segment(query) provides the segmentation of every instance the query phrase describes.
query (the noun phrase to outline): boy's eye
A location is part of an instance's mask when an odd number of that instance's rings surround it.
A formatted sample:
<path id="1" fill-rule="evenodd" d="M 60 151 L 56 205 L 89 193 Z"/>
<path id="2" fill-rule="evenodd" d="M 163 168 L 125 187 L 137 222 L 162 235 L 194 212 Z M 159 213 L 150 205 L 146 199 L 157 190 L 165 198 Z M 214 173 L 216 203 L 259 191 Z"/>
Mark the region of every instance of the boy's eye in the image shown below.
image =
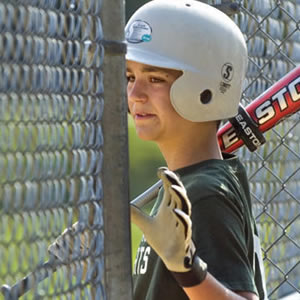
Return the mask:
<path id="1" fill-rule="evenodd" d="M 151 77 L 150 80 L 152 83 L 159 83 L 165 81 L 163 79 L 155 77 Z"/>
<path id="2" fill-rule="evenodd" d="M 150 76 L 149 79 L 150 82 L 153 83 L 160 83 L 166 81 L 163 78 L 155 77 Z M 135 76 L 133 75 L 126 75 L 126 78 L 128 83 L 130 82 L 134 82 L 135 80 Z"/>
<path id="3" fill-rule="evenodd" d="M 126 78 L 127 78 L 127 82 L 134 82 L 134 78 L 135 80 L 134 76 L 130 75 L 127 75 Z"/>

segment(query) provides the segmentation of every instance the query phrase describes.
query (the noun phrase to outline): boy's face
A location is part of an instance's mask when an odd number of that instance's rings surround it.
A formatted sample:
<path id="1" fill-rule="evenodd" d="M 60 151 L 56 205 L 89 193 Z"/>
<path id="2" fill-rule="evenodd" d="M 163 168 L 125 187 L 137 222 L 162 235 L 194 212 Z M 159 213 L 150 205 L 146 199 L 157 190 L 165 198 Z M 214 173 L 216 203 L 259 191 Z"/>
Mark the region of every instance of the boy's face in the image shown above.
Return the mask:
<path id="1" fill-rule="evenodd" d="M 176 79 L 182 75 L 181 71 L 167 69 L 155 67 L 131 61 L 127 61 L 127 75 L 128 83 L 127 87 L 128 103 L 129 109 L 134 121 L 137 133 L 140 138 L 145 140 L 149 140 L 157 142 L 162 142 L 172 138 L 174 135 L 178 134 L 178 130 L 186 120 L 179 116 L 172 106 L 170 99 L 170 90 L 173 83 Z"/>

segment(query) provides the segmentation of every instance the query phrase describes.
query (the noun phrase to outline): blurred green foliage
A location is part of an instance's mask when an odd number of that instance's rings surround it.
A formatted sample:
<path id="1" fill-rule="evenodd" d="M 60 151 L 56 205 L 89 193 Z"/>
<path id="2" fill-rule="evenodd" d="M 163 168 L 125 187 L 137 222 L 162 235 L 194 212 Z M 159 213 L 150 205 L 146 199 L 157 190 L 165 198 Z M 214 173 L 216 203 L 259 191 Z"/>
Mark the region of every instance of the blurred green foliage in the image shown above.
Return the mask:
<path id="1" fill-rule="evenodd" d="M 140 139 L 136 134 L 134 125 L 131 117 L 129 115 L 128 121 L 129 137 L 129 148 L 130 180 L 130 198 L 133 199 L 144 191 L 153 184 L 158 181 L 157 172 L 158 167 L 164 166 L 165 162 L 157 146 L 154 142 L 144 141 Z"/>
<path id="2" fill-rule="evenodd" d="M 129 141 L 129 160 L 130 168 L 129 172 L 130 178 L 130 199 L 132 200 L 143 192 L 158 180 L 156 173 L 158 167 L 165 165 L 165 163 L 156 145 L 152 142 L 146 142 L 139 139 L 136 134 L 133 122 L 130 115 L 128 119 Z M 140 230 L 133 224 L 131 225 L 132 247 L 132 263 L 134 264 L 136 253 L 142 234 Z M 125 0 L 126 10 L 126 22 L 134 12 L 134 11 L 147 2 L 150 2 L 147 0 Z M 151 207 L 150 205 L 147 208 L 148 212 Z"/>
<path id="3" fill-rule="evenodd" d="M 129 172 L 130 178 L 130 199 L 133 199 L 145 191 L 149 187 L 157 181 L 158 179 L 156 175 L 157 168 L 165 164 L 165 163 L 155 143 L 150 142 L 146 142 L 139 139 L 136 134 L 133 122 L 130 116 L 128 117 L 129 143 L 129 158 L 130 168 Z M 133 224 L 131 225 L 132 247 L 132 264 L 134 264 L 136 253 L 142 234 L 140 230 Z M 126 12 L 126 22 L 134 12 L 134 11 L 147 2 L 150 2 L 147 0 L 125 0 Z M 147 210 L 151 210 L 151 205 L 148 205 Z"/>
<path id="4" fill-rule="evenodd" d="M 125 0 L 126 14 L 126 22 L 134 12 L 141 6 L 147 2 L 149 2 L 149 0 Z"/>
<path id="5" fill-rule="evenodd" d="M 129 115 L 128 119 L 128 123 L 129 153 L 129 160 L 130 168 L 129 172 L 130 180 L 130 199 L 133 199 L 142 193 L 153 184 L 158 181 L 156 173 L 158 167 L 166 165 L 164 160 L 158 148 L 155 143 L 139 139 L 136 134 L 132 118 Z M 131 225 L 132 245 L 132 263 L 134 264 L 135 257 L 138 246 L 142 235 L 140 230 L 133 224 Z M 151 204 L 145 208 L 149 211 L 151 208 Z"/>

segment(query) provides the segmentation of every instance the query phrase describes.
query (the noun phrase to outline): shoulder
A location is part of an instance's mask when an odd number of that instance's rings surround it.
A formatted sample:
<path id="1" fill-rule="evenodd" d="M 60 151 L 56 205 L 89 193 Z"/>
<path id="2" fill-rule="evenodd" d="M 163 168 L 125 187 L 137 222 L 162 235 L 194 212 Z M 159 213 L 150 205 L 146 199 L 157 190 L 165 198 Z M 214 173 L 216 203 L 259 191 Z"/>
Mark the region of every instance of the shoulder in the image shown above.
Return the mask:
<path id="1" fill-rule="evenodd" d="M 248 182 L 243 167 L 235 156 L 230 156 L 233 158 L 221 160 L 211 160 L 197 165 L 191 166 L 183 172 L 182 179 L 193 207 L 193 210 L 198 209 L 200 210 L 205 209 L 218 210 L 218 208 L 222 211 L 224 207 L 228 207 L 234 213 L 238 215 L 243 215 L 247 200 L 247 190 Z"/>
<path id="2" fill-rule="evenodd" d="M 182 177 L 183 184 L 184 184 L 188 194 L 192 199 L 201 197 L 202 198 L 207 198 L 217 196 L 229 198 L 236 197 L 240 190 L 242 183 L 239 176 L 240 168 L 236 166 L 231 162 L 224 160 L 212 160 L 201 164 L 197 167 L 191 168 L 190 172 L 185 174 Z"/>

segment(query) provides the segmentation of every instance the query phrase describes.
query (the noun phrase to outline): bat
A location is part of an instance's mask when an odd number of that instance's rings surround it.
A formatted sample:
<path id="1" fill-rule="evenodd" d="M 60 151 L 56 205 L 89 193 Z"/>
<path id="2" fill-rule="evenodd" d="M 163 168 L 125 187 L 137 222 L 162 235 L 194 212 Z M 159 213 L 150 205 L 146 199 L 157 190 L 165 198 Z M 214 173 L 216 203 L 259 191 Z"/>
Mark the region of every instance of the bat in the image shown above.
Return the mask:
<path id="1" fill-rule="evenodd" d="M 292 70 L 269 88 L 244 108 L 240 106 L 237 115 L 222 126 L 217 133 L 218 141 L 221 151 L 231 153 L 235 151 L 245 144 L 250 151 L 254 151 L 259 147 L 266 142 L 263 133 L 269 130 L 282 121 L 291 115 L 295 114 L 300 108 L 300 65 Z M 156 197 L 163 182 L 159 181 L 129 203 L 140 208 L 148 203 Z"/>
<path id="2" fill-rule="evenodd" d="M 32 272 L 12 286 L 6 285 L 2 285 L 1 290 L 5 300 L 16 300 L 23 295 L 39 282 L 43 281 L 57 270 L 57 268 L 63 264 L 68 264 L 75 258 L 79 257 L 83 258 L 88 256 L 89 251 L 96 247 L 97 238 L 84 229 L 84 224 L 77 222 L 70 227 L 66 229 L 62 233 L 48 248 L 50 259 L 41 266 L 40 266 L 38 271 Z M 86 264 L 81 271 L 83 277 L 90 276 L 90 271 L 94 272 L 95 268 L 90 268 L 89 273 Z"/>
<path id="3" fill-rule="evenodd" d="M 246 111 L 260 133 L 266 132 L 291 115 L 300 110 L 300 67 L 296 67 L 248 105 Z M 255 151 L 262 143 L 255 135 L 255 132 L 252 132 L 247 120 L 240 113 L 223 126 L 218 132 L 218 140 L 221 150 L 230 153 L 235 151 L 242 146 L 246 142 L 251 151 Z"/>
<path id="4" fill-rule="evenodd" d="M 292 70 L 269 88 L 244 108 L 240 106 L 237 115 L 222 126 L 217 132 L 218 140 L 221 150 L 228 153 L 232 153 L 244 145 L 247 146 L 250 151 L 254 151 L 259 147 L 266 142 L 263 133 L 269 130 L 289 116 L 295 114 L 300 108 L 300 66 Z M 48 248 L 50 252 L 50 260 L 43 265 L 46 271 L 42 274 L 38 276 L 32 272 L 11 287 L 7 285 L 2 285 L 1 290 L 5 297 L 5 300 L 12 300 L 17 299 L 39 282 L 43 280 L 56 270 L 58 263 L 65 263 L 72 250 L 70 245 L 64 245 L 72 242 L 68 239 L 64 238 L 71 232 L 67 230 Z M 162 181 L 160 180 L 129 203 L 141 208 L 157 196 L 159 190 L 162 185 Z M 78 251 L 82 251 L 82 246 L 80 243 Z M 87 243 L 83 243 L 85 248 L 88 247 Z M 72 226 L 75 231 L 77 227 L 73 227 L 76 223 Z M 82 237 L 80 237 L 81 242 L 82 244 Z M 67 251 L 63 250 L 67 247 Z"/>
<path id="5" fill-rule="evenodd" d="M 57 262 L 55 258 L 51 256 L 51 259 L 43 264 L 41 267 L 42 272 L 36 272 L 28 274 L 27 276 L 22 279 L 12 286 L 6 285 L 7 284 L 2 285 L 1 290 L 5 300 L 16 300 L 28 291 L 37 283 L 45 279 L 51 275 L 49 274 L 51 274 L 56 271 L 57 266 Z"/>

